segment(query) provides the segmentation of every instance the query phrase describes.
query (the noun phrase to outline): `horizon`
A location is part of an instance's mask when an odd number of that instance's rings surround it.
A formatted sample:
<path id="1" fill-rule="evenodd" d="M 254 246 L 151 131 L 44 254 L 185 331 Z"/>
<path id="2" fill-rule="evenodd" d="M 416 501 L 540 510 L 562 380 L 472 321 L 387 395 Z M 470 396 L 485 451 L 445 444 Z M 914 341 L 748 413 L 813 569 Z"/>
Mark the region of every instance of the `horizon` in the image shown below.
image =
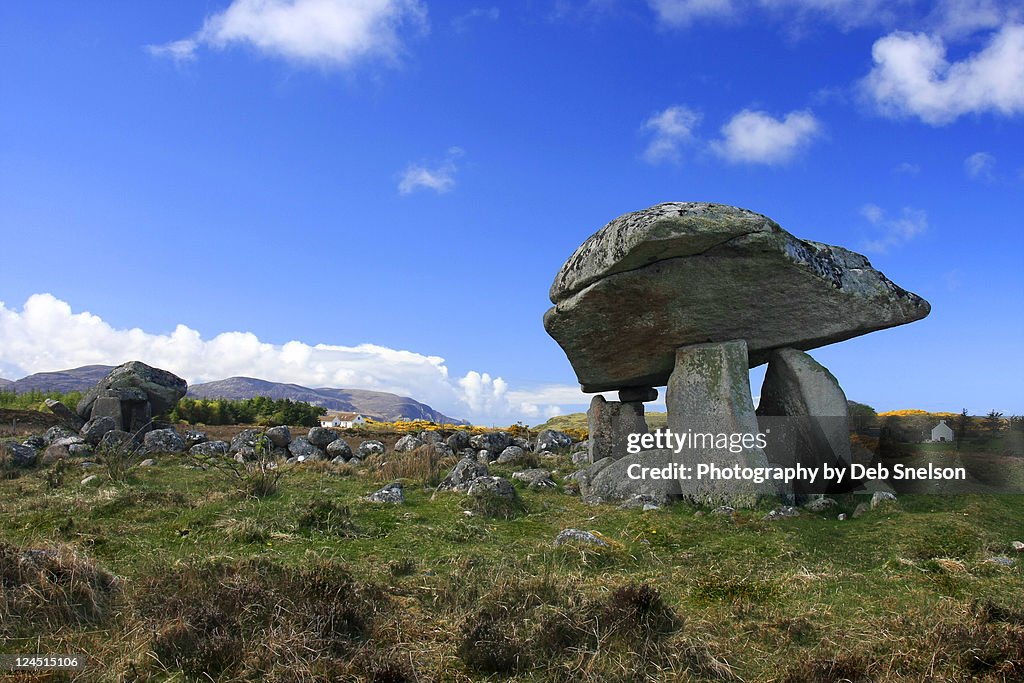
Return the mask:
<path id="1" fill-rule="evenodd" d="M 450 416 L 481 424 L 542 423 L 551 415 L 585 411 L 591 397 L 581 392 L 565 355 L 541 325 L 552 279 L 576 247 L 619 215 L 666 201 L 712 201 L 761 212 L 801 239 L 839 245 L 864 254 L 896 284 L 929 300 L 933 312 L 920 321 L 809 351 L 839 379 L 848 399 L 886 410 L 1022 414 L 1024 328 L 1020 255 L 1024 239 L 1024 10 L 1010 1 L 920 3 L 720 2 L 551 0 L 513 9 L 485 3 L 467 7 L 415 0 L 354 4 L 347 0 L 292 0 L 263 5 L 246 0 L 188 1 L 166 6 L 0 6 L 0 55 L 7 67 L 0 83 L 0 224 L 7 256 L 0 292 L 0 378 L 138 359 L 195 383 L 240 376 L 317 388 L 363 389 L 408 396 Z M 763 366 L 751 371 L 751 394 L 758 395 Z"/>

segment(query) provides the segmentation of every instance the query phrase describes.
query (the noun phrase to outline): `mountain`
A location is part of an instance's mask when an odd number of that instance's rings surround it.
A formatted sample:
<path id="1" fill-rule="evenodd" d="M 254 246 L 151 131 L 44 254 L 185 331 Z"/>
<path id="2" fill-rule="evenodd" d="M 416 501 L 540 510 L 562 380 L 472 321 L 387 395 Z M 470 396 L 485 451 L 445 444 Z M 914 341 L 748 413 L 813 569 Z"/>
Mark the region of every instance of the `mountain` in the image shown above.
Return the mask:
<path id="1" fill-rule="evenodd" d="M 365 390 L 329 388 L 309 388 L 294 384 L 279 383 L 247 377 L 233 377 L 227 379 L 190 386 L 187 395 L 193 398 L 222 398 L 237 400 L 261 396 L 277 399 L 285 398 L 322 406 L 330 410 L 357 412 L 389 421 L 422 419 L 438 422 L 461 424 L 465 422 L 445 415 L 427 405 L 410 398 L 389 393 Z"/>
<path id="2" fill-rule="evenodd" d="M 354 389 L 320 388 L 314 389 L 294 384 L 279 383 L 247 377 L 233 377 L 227 379 L 190 386 L 187 395 L 194 398 L 224 398 L 234 400 L 265 396 L 276 399 L 286 398 L 323 406 L 327 409 L 360 413 L 390 421 L 405 419 L 421 419 L 456 424 L 465 423 L 445 415 L 427 405 L 408 397 L 401 397 L 391 393 Z M 0 379 L 0 389 L 24 393 L 36 390 L 43 392 L 87 391 L 110 373 L 114 366 L 91 365 L 62 371 L 36 373 L 15 381 Z"/>
<path id="3" fill-rule="evenodd" d="M 52 372 L 44 372 L 32 374 L 13 382 L 4 388 L 20 393 L 25 393 L 36 390 L 43 392 L 55 391 L 64 393 L 72 391 L 87 391 L 105 377 L 112 370 L 114 366 L 98 365 L 90 365 L 72 369 Z"/>

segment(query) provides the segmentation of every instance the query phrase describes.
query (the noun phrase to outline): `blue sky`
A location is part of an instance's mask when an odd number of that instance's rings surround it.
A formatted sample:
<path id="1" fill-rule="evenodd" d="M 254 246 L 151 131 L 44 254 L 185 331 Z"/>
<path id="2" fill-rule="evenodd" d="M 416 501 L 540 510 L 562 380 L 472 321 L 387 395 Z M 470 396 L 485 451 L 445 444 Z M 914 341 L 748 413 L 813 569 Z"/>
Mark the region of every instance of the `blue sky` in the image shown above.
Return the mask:
<path id="1" fill-rule="evenodd" d="M 812 352 L 839 377 L 849 397 L 877 407 L 1021 413 L 1024 177 L 1024 17 L 1015 3 L 983 0 L 932 3 L 823 0 L 542 1 L 479 5 L 418 0 L 182 0 L 177 2 L 3 3 L 0 15 L 0 230 L 3 247 L 0 318 L 0 376 L 11 378 L 38 371 L 136 358 L 171 369 L 194 382 L 241 374 L 318 386 L 374 388 L 412 395 L 447 413 L 484 422 L 539 421 L 586 406 L 564 354 L 540 325 L 550 283 L 561 264 L 584 239 L 614 217 L 664 201 L 716 201 L 764 213 L 798 236 L 860 250 L 896 283 L 927 298 L 934 308 L 928 319 Z"/>

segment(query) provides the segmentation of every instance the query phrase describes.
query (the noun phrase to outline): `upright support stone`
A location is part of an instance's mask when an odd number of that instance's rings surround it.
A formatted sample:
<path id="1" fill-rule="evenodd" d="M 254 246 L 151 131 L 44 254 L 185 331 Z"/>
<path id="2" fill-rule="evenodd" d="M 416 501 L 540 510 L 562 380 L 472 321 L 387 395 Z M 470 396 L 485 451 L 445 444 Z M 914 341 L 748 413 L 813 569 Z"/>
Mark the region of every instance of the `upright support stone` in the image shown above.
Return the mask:
<path id="1" fill-rule="evenodd" d="M 618 459 L 626 455 L 629 435 L 634 433 L 645 434 L 649 431 L 645 420 L 643 403 L 639 401 L 626 402 L 608 401 L 600 394 L 593 398 L 588 412 L 589 450 L 590 463 L 606 457 Z"/>
<path id="2" fill-rule="evenodd" d="M 674 369 L 669 379 L 666 397 L 669 429 L 676 434 L 714 435 L 716 443 L 722 434 L 732 442 L 734 435 L 749 435 L 748 442 L 758 434 L 758 425 L 752 401 L 749 384 L 747 344 L 742 339 L 726 342 L 694 345 L 677 348 Z M 691 442 L 689 447 L 683 447 L 674 461 L 691 468 L 692 478 L 679 480 L 682 496 L 700 504 L 727 504 L 735 507 L 755 505 L 763 497 L 777 495 L 778 491 L 771 483 L 758 484 L 744 479 L 696 478 L 696 466 L 701 463 L 714 465 L 721 469 L 766 467 L 768 463 L 765 453 L 758 447 L 720 448 L 703 438 Z"/>
<path id="3" fill-rule="evenodd" d="M 849 437 L 848 404 L 845 394 L 834 376 L 805 352 L 790 348 L 773 350 L 761 390 L 757 413 L 762 430 L 770 429 L 772 434 L 765 452 L 772 463 L 789 466 L 799 463 L 809 467 L 819 467 L 824 464 L 844 469 L 851 463 L 851 447 Z M 851 486 L 812 489 L 807 486 L 799 486 L 792 491 L 797 497 L 813 493 L 831 493 L 851 490 Z M 844 484 L 849 483 L 849 477 L 844 477 Z"/>
<path id="4" fill-rule="evenodd" d="M 95 399 L 91 406 L 90 420 L 93 420 L 104 417 L 112 418 L 116 424 L 116 429 L 120 430 L 124 430 L 125 428 L 121 402 L 119 398 L 111 396 L 102 396 Z"/>

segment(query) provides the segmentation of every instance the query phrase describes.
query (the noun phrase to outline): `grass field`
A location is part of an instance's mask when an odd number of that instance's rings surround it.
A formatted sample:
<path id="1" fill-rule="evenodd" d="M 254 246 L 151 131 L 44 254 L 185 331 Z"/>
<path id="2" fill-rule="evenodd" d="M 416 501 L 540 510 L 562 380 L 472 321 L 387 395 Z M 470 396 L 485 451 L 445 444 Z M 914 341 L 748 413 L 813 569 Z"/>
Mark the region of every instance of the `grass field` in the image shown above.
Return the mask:
<path id="1" fill-rule="evenodd" d="M 510 519 L 465 514 L 471 507 L 463 493 L 434 493 L 432 487 L 454 461 L 424 466 L 378 461 L 360 468 L 311 463 L 285 471 L 278 492 L 259 500 L 244 495 L 219 472 L 186 469 L 181 457 L 166 456 L 119 484 L 100 477 L 83 487 L 80 465 L 28 471 L 0 482 L 0 576 L 3 580 L 0 650 L 7 653 L 85 653 L 92 664 L 74 680 L 659 681 L 1012 681 L 1024 678 L 1024 582 L 1011 542 L 1024 536 L 1024 509 L 1018 496 L 902 496 L 898 504 L 840 522 L 862 499 L 846 496 L 834 512 L 763 522 L 764 509 L 723 516 L 683 505 L 647 512 L 584 504 L 561 487 L 572 465 L 564 455 L 553 464 L 560 487 L 550 491 L 518 490 L 526 510 Z M 397 474 L 405 474 L 407 504 L 395 507 L 361 500 Z M 599 532 L 609 547 L 553 546 L 558 531 L 570 527 Z"/>

